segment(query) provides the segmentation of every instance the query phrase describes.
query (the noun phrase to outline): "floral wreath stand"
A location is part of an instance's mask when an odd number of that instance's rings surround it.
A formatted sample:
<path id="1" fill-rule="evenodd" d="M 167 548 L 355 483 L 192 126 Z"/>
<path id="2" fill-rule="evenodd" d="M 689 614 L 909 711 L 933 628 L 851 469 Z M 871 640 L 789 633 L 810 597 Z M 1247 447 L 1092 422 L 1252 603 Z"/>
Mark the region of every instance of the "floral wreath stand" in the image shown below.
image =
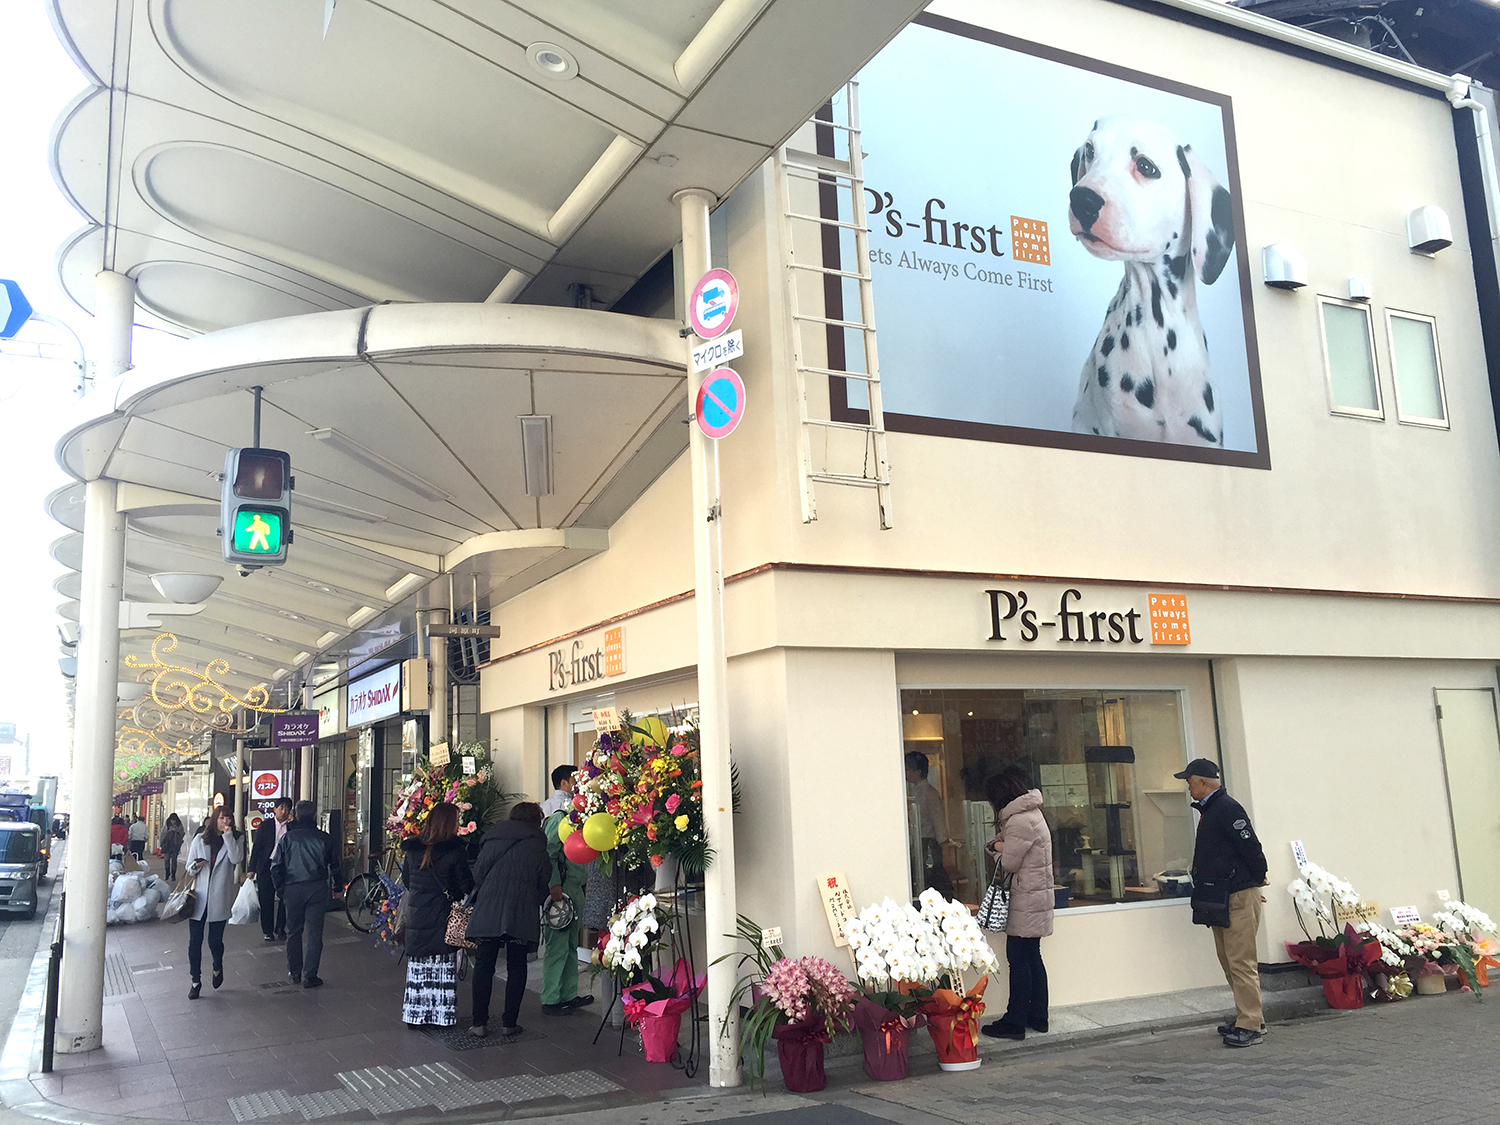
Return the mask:
<path id="1" fill-rule="evenodd" d="M 671 890 L 658 893 L 657 900 L 671 907 L 669 930 L 671 935 L 666 958 L 658 950 L 652 957 L 653 971 L 659 976 L 664 975 L 662 965 L 675 966 L 680 960 L 687 965 L 691 1002 L 686 1014 L 690 1027 L 689 1041 L 686 1052 L 680 1044 L 669 1060 L 674 1069 L 682 1070 L 687 1077 L 695 1077 L 699 1068 L 702 1040 L 702 1026 L 708 1019 L 707 1013 L 699 1013 L 700 993 L 694 948 L 689 927 L 687 902 L 692 890 L 679 866 Z M 604 1013 L 592 1042 L 596 1045 L 616 1006 L 620 1002 L 625 986 L 613 984 L 610 1004 Z M 628 1026 L 622 1021 L 617 1056 L 622 1055 Z"/>

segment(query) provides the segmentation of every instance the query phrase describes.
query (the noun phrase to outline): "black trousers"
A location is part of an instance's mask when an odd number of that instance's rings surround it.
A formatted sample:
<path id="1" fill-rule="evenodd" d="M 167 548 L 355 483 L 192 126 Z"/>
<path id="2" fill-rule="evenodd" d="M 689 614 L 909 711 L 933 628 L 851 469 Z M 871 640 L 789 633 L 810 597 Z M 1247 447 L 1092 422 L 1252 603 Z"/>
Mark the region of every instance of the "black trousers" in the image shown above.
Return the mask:
<path id="1" fill-rule="evenodd" d="M 331 892 L 326 880 L 287 883 L 282 889 L 282 897 L 286 910 L 287 958 L 288 970 L 291 976 L 305 981 L 317 977 L 322 953 L 324 916 L 331 905 Z"/>
<path id="2" fill-rule="evenodd" d="M 947 898 L 952 899 L 956 894 L 943 862 L 942 844 L 935 838 L 922 838 L 923 879 L 924 887 L 934 889 Z"/>
<path id="3" fill-rule="evenodd" d="M 507 980 L 502 1025 L 506 1027 L 516 1026 L 525 989 L 527 976 L 527 955 L 537 947 L 533 943 L 510 941 L 500 938 L 481 938 L 475 953 L 472 1009 L 474 1026 L 483 1026 L 488 1024 L 494 975 L 501 946 L 506 946 Z"/>
<path id="4" fill-rule="evenodd" d="M 1045 1024 L 1048 1018 L 1048 986 L 1047 975 L 1040 951 L 1040 938 L 1008 936 L 1006 940 L 1006 954 L 1009 965 L 1010 997 L 1006 1012 L 999 1022 L 1009 1027 L 1024 1028 L 1028 1026 Z"/>
<path id="5" fill-rule="evenodd" d="M 259 902 L 259 917 L 264 935 L 270 937 L 286 933 L 286 907 L 284 899 L 277 893 L 268 868 L 266 871 L 256 873 L 255 883 Z"/>
<path id="6" fill-rule="evenodd" d="M 136 859 L 139 860 L 144 859 L 145 841 L 135 840 L 130 840 L 128 843 L 129 850 Z"/>
<path id="7" fill-rule="evenodd" d="M 189 919 L 189 947 L 188 951 L 190 974 L 191 979 L 196 982 L 201 980 L 201 956 L 203 940 L 206 932 L 213 965 L 216 971 L 222 968 L 224 951 L 223 938 L 227 920 L 207 923 L 200 919 Z"/>

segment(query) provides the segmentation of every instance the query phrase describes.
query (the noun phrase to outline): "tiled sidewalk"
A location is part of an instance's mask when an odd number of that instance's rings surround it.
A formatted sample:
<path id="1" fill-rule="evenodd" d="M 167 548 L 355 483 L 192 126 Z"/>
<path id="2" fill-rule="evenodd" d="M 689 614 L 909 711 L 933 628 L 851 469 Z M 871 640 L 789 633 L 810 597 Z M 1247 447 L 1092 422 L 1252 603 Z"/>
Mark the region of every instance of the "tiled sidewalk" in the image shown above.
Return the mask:
<path id="1" fill-rule="evenodd" d="M 225 985 L 211 989 L 207 949 L 202 999 L 187 1000 L 186 925 L 156 922 L 110 928 L 107 943 L 109 970 L 104 1016 L 105 1047 L 85 1055 L 57 1055 L 53 1074 L 30 1076 L 38 1093 L 57 1106 L 84 1112 L 79 1116 L 116 1115 L 157 1120 L 225 1121 L 386 1120 L 492 1107 L 487 1117 L 507 1116 L 510 1110 L 567 1112 L 703 1087 L 707 1060 L 695 1080 L 668 1065 L 645 1063 L 636 1034 L 628 1033 L 620 1055 L 620 1031 L 608 1028 L 591 1044 L 607 1003 L 607 979 L 597 980 L 597 1004 L 566 1016 L 544 1016 L 538 997 L 540 962 L 532 964 L 520 1019 L 527 1032 L 514 1042 L 449 1035 L 463 1050 L 455 1050 L 435 1035 L 407 1029 L 399 1017 L 405 963 L 373 946 L 338 915 L 329 914 L 321 975 L 327 984 L 314 991 L 293 987 L 287 979 L 284 943 L 264 944 L 258 924 L 226 927 Z M 469 1024 L 470 985 L 459 983 L 459 1029 Z M 503 966 L 496 983 L 495 1004 L 503 997 Z M 586 971 L 579 989 L 591 991 Z"/>

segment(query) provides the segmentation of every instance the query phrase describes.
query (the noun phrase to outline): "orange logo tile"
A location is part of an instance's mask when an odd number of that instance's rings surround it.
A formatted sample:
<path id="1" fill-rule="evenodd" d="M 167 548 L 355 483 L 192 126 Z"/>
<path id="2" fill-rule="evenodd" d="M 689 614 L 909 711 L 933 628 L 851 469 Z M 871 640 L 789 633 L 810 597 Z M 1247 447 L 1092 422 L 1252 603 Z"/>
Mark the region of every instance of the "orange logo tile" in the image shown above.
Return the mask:
<path id="1" fill-rule="evenodd" d="M 1149 594 L 1149 614 L 1152 633 L 1152 643 L 1160 645 L 1187 645 L 1191 643 L 1188 609 L 1185 595 Z"/>
<path id="2" fill-rule="evenodd" d="M 1048 238 L 1048 226 L 1045 221 L 1011 216 L 1011 227 L 1014 260 L 1050 265 L 1050 250 Z"/>

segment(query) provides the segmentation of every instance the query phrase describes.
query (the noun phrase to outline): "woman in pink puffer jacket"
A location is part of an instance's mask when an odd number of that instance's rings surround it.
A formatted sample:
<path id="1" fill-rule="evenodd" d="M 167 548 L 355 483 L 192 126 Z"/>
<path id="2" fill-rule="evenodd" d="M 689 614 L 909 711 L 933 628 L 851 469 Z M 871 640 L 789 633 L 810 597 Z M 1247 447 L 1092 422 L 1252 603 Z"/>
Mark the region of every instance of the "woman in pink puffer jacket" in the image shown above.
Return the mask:
<path id="1" fill-rule="evenodd" d="M 1054 887 L 1051 834 L 1041 811 L 1042 793 L 1031 786 L 1030 776 L 1017 766 L 985 779 L 986 795 L 996 812 L 998 834 L 988 847 L 1012 878 L 1006 934 L 1006 954 L 1009 965 L 1010 997 L 1004 1017 L 981 1028 L 984 1034 L 998 1038 L 1023 1040 L 1028 1028 L 1045 1034 L 1048 1027 L 1048 988 L 1046 970 L 1040 954 L 1040 939 L 1053 933 Z"/>

